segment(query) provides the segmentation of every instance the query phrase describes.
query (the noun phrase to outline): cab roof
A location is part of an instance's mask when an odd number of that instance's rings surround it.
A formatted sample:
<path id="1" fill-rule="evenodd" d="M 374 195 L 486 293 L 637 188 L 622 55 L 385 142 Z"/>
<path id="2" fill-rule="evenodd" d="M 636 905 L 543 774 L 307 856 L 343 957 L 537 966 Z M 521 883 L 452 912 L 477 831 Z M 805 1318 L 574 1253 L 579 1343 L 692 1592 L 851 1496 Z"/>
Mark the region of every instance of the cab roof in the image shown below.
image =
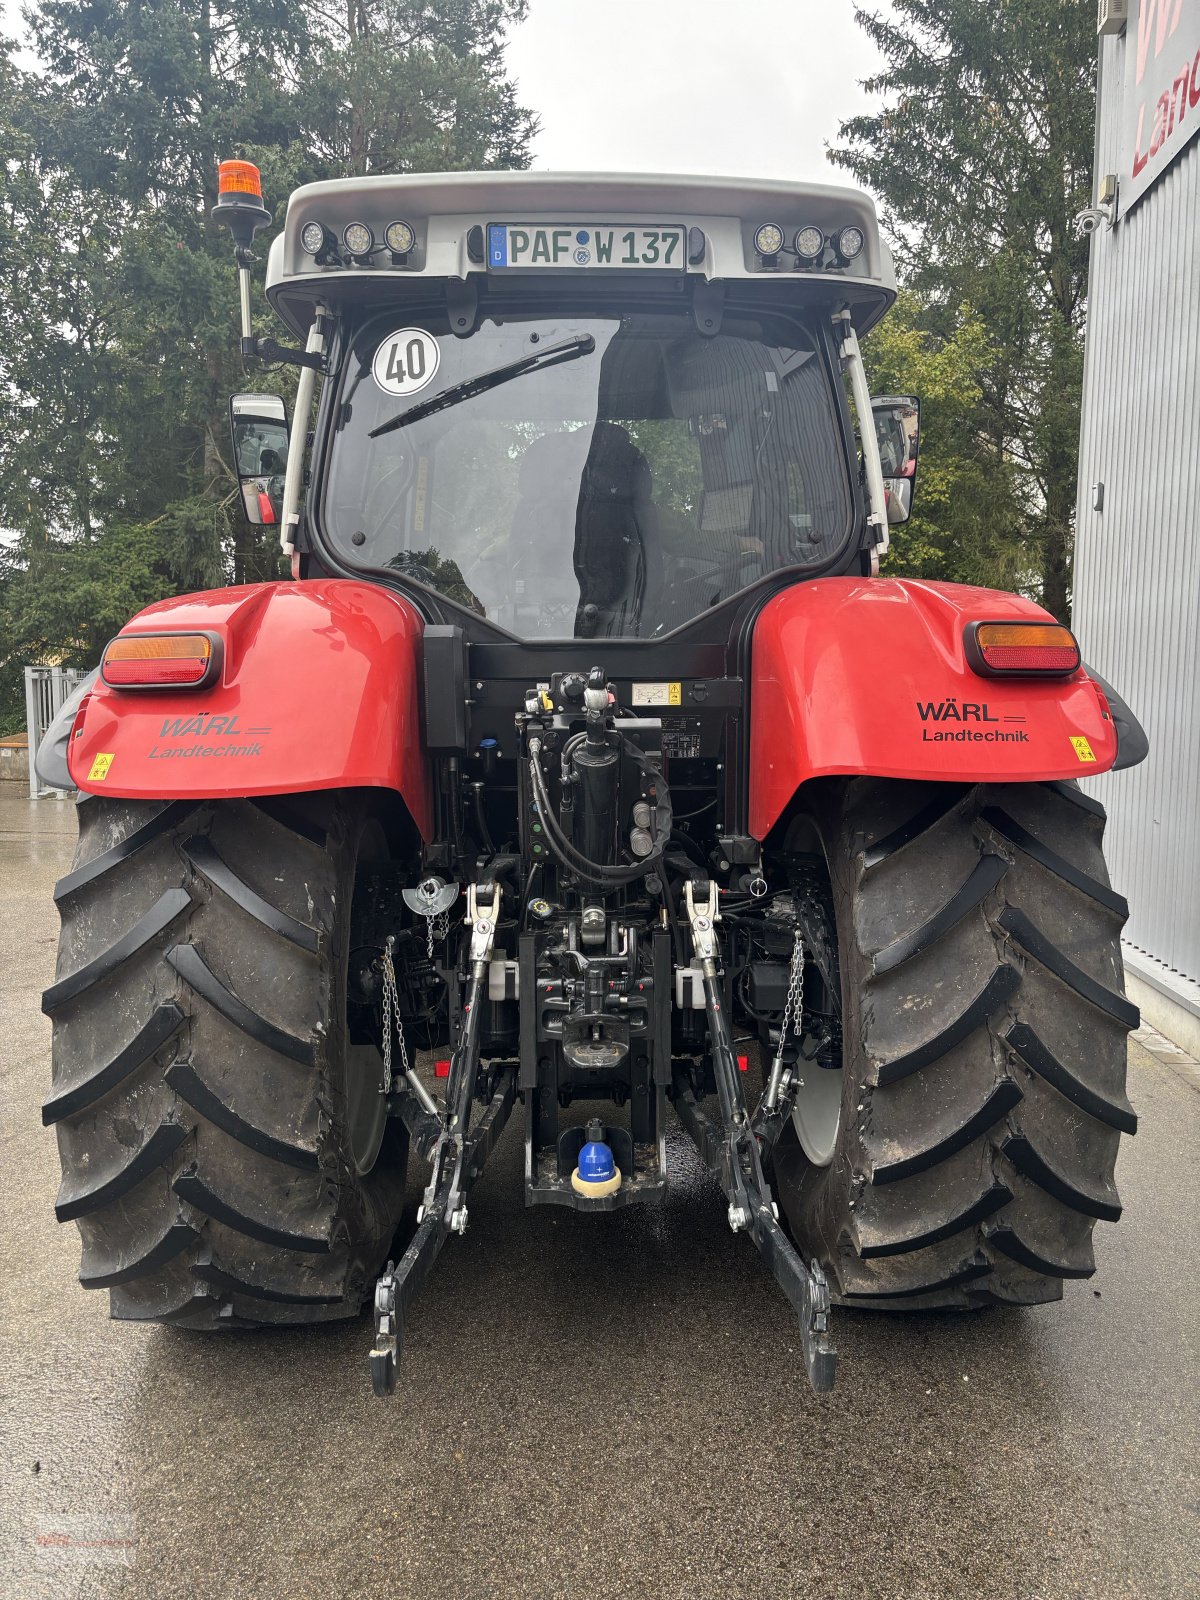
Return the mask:
<path id="1" fill-rule="evenodd" d="M 290 196 L 284 229 L 271 245 L 266 285 L 269 301 L 298 335 L 307 331 L 317 299 L 330 303 L 373 296 L 403 299 L 405 287 L 427 300 L 431 281 L 487 278 L 483 242 L 488 224 L 683 225 L 689 232 L 688 276 L 726 282 L 740 280 L 766 292 L 804 289 L 804 298 L 848 304 L 860 334 L 877 321 L 895 298 L 895 270 L 869 195 L 851 188 L 763 179 L 683 175 L 521 172 L 500 171 L 377 175 L 316 183 L 299 188 Z M 796 231 L 811 224 L 831 237 L 847 226 L 861 229 L 865 245 L 855 259 L 843 264 L 829 248 L 823 262 L 804 264 L 790 250 Z M 342 244 L 343 230 L 353 221 L 367 225 L 381 246 L 388 223 L 405 221 L 416 235 L 412 250 L 399 259 L 382 247 L 366 261 L 354 260 Z M 788 248 L 767 259 L 755 249 L 755 233 L 766 223 L 781 228 Z M 316 222 L 326 230 L 327 246 L 319 261 L 300 241 L 305 224 Z M 570 268 L 532 273 L 528 276 L 586 279 L 597 274 Z M 507 279 L 526 276 L 510 267 Z M 627 276 L 609 268 L 608 277 Z"/>

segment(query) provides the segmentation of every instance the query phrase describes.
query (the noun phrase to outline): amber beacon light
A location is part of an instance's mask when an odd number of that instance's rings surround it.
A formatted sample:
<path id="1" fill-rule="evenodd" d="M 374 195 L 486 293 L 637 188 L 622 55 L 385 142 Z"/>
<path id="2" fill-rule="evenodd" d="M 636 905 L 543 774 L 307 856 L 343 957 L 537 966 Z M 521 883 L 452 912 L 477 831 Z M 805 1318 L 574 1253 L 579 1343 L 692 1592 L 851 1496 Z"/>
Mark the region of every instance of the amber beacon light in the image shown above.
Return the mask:
<path id="1" fill-rule="evenodd" d="M 239 252 L 248 252 L 255 232 L 270 222 L 272 213 L 264 206 L 260 171 L 253 163 L 237 160 L 227 160 L 218 164 L 218 201 L 212 212 L 213 219 L 229 228 Z"/>
<path id="2" fill-rule="evenodd" d="M 233 239 L 238 270 L 243 357 L 258 353 L 252 334 L 250 307 L 249 269 L 251 261 L 251 248 L 255 231 L 271 223 L 272 213 L 264 206 L 260 171 L 253 163 L 239 160 L 226 160 L 218 164 L 218 201 L 211 214 L 215 222 L 228 228 Z"/>
<path id="3" fill-rule="evenodd" d="M 974 671 L 986 676 L 1031 675 L 1065 676 L 1079 669 L 1081 658 L 1077 643 L 1071 632 L 1061 624 L 1036 622 L 1026 623 L 975 622 L 968 625 L 964 639 L 967 660 Z"/>
<path id="4" fill-rule="evenodd" d="M 220 665 L 220 641 L 208 633 L 121 634 L 109 643 L 102 658 L 100 673 L 103 682 L 109 687 L 123 689 L 199 688 L 211 683 Z"/>

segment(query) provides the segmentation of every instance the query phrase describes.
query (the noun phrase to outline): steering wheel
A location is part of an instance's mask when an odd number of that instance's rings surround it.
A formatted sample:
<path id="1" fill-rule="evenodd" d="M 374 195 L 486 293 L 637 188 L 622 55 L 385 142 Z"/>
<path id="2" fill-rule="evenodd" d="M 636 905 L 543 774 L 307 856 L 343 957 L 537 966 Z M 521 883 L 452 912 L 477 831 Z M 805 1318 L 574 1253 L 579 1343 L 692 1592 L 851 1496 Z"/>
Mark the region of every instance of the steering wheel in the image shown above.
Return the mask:
<path id="1" fill-rule="evenodd" d="M 406 450 L 398 460 L 378 477 L 369 489 L 361 513 L 364 525 L 368 528 L 386 528 L 400 509 L 413 477 L 414 461 Z"/>

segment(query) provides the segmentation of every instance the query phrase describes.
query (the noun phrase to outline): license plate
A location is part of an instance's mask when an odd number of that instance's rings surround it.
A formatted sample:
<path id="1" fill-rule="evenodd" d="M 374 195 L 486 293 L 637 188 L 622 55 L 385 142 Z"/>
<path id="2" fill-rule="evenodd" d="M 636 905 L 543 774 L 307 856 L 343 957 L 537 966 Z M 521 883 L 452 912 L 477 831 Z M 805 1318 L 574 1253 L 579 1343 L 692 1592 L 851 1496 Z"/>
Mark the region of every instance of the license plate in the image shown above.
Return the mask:
<path id="1" fill-rule="evenodd" d="M 648 225 L 580 223 L 534 224 L 492 223 L 487 227 L 487 264 L 490 271 L 545 269 L 585 269 L 610 268 L 686 271 L 686 227 L 676 224 Z"/>

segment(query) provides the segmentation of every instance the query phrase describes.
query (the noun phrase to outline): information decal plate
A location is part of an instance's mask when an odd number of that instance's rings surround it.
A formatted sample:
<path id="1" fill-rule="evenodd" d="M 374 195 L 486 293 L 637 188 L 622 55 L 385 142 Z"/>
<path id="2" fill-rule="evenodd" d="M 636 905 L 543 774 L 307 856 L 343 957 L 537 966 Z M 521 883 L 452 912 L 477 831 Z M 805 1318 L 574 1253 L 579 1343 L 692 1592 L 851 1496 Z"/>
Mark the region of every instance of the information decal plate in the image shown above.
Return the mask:
<path id="1" fill-rule="evenodd" d="M 682 684 L 678 681 L 673 682 L 641 683 L 633 683 L 631 698 L 633 705 L 645 707 L 654 706 L 680 706 L 682 702 Z"/>
<path id="2" fill-rule="evenodd" d="M 487 229 L 487 265 L 489 271 L 606 269 L 686 271 L 687 229 L 683 224 L 577 223 L 489 223 Z"/>

